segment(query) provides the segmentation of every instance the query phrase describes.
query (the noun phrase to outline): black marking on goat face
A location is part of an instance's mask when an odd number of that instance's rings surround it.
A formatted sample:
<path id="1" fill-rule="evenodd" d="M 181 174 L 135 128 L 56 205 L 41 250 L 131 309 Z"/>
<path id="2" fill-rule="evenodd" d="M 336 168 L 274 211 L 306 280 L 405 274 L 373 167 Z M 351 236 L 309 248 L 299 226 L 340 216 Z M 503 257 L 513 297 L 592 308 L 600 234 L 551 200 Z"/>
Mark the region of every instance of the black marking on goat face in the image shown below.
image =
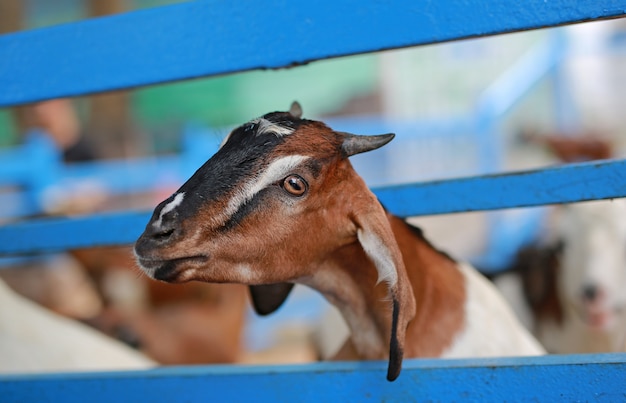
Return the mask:
<path id="1" fill-rule="evenodd" d="M 178 191 L 187 193 L 186 210 L 183 216 L 193 216 L 207 200 L 216 200 L 226 195 L 230 195 L 241 183 L 246 178 L 262 169 L 266 161 L 266 156 L 271 154 L 272 150 L 285 141 L 284 136 L 267 131 L 260 135 L 258 134 L 259 124 L 252 121 L 233 130 L 225 143 L 216 154 L 197 170 L 195 174 Z M 275 112 L 261 117 L 283 129 L 296 130 L 304 122 L 287 113 Z"/>
<path id="2" fill-rule="evenodd" d="M 264 203 L 264 200 L 270 189 L 263 189 L 257 193 L 254 197 L 240 206 L 227 220 L 218 230 L 221 232 L 225 232 L 230 230 L 234 228 L 247 216 L 257 209 L 258 207 Z"/>
<path id="3" fill-rule="evenodd" d="M 334 132 L 320 122 L 302 119 L 287 112 L 273 112 L 235 128 L 215 155 L 202 165 L 181 187 L 175 194 L 157 207 L 144 233 L 136 243 L 135 250 L 140 265 L 152 274 L 158 272 L 165 278 L 174 273 L 173 267 L 185 264 L 200 264 L 200 258 L 211 259 L 203 250 L 193 249 L 197 254 L 192 262 L 181 258 L 181 254 L 199 245 L 197 241 L 217 233 L 230 230 L 265 202 L 275 202 L 277 196 L 286 203 L 297 202 L 289 200 L 289 195 L 277 185 L 287 176 L 296 173 L 311 181 L 318 176 L 326 165 L 325 159 L 342 158 L 341 145 L 345 134 Z M 319 132 L 319 137 L 310 142 L 298 140 L 297 137 L 318 136 Z M 165 263 L 173 259 L 178 261 L 166 267 Z M 185 239 L 184 250 L 177 243 Z"/>
<path id="4" fill-rule="evenodd" d="M 278 146 L 284 143 L 287 136 L 309 121 L 295 117 L 287 112 L 271 112 L 234 129 L 218 152 L 198 169 L 172 197 L 157 206 L 143 236 L 138 243 L 136 250 L 140 256 L 142 251 L 147 251 L 151 246 L 147 239 L 156 243 L 159 236 L 162 245 L 167 240 L 175 240 L 185 235 L 184 223 L 188 220 L 196 219 L 202 208 L 213 203 L 223 201 L 233 196 L 241 185 L 267 166 L 267 156 Z M 258 200 L 248 200 L 241 205 L 241 212 L 237 211 L 237 216 L 226 220 L 231 224 L 245 213 L 251 211 Z M 166 214 L 160 214 L 176 195 L 184 194 L 184 198 L 174 211 L 170 211 Z M 176 228 L 176 234 L 172 234 L 167 228 Z"/>

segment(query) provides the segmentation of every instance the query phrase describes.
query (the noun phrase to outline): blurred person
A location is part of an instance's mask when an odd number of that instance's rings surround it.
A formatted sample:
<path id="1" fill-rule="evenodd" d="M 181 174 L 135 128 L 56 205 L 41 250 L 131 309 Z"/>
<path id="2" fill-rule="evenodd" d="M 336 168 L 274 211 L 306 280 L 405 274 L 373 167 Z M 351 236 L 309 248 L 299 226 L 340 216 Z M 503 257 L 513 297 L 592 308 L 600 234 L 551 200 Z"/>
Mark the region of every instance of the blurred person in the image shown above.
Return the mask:
<path id="1" fill-rule="evenodd" d="M 48 134 L 57 146 L 62 151 L 64 161 L 69 162 L 76 162 L 96 159 L 96 154 L 91 145 L 81 133 L 81 125 L 72 101 L 68 99 L 54 99 L 35 104 L 26 108 L 24 114 L 24 121 L 23 125 L 26 132 L 33 129 L 39 129 Z"/>

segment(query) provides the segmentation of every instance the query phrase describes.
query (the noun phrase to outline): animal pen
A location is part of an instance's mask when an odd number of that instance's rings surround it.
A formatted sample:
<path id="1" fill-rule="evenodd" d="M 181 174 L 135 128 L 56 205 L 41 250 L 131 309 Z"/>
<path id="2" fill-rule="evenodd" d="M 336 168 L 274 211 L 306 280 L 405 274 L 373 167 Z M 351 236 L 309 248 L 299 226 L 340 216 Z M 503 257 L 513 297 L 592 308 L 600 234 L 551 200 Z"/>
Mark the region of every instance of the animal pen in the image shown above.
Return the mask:
<path id="1" fill-rule="evenodd" d="M 327 1 L 303 3 L 294 6 L 281 1 L 228 3 L 202 0 L 0 36 L 0 106 L 4 107 L 60 97 L 75 96 L 206 76 L 230 74 L 248 70 L 293 67 L 317 60 L 595 20 L 626 16 L 626 0 L 585 0 L 574 3 L 565 0 L 416 2 L 401 0 L 382 3 L 374 1 Z M 277 366 L 222 366 L 166 367 L 142 371 L 16 375 L 0 375 L 1 401 L 138 401 L 203 401 L 210 398 L 227 401 L 271 400 L 278 401 L 335 401 L 358 400 L 384 401 L 471 400 L 588 400 L 621 401 L 626 393 L 626 354 L 611 354 L 455 360 L 405 359 L 402 375 L 393 384 L 384 380 L 385 362 L 354 362 Z M 402 217 L 537 206 L 626 196 L 626 160 L 611 160 L 515 173 L 447 179 L 375 188 L 376 195 L 391 212 Z M 0 227 L 0 254 L 7 257 L 99 246 L 133 243 L 149 219 L 149 213 L 121 212 L 78 218 L 35 219 Z M 161 161 L 161 167 L 179 169 L 179 161 Z M 195 156 L 189 164 L 199 165 Z"/>

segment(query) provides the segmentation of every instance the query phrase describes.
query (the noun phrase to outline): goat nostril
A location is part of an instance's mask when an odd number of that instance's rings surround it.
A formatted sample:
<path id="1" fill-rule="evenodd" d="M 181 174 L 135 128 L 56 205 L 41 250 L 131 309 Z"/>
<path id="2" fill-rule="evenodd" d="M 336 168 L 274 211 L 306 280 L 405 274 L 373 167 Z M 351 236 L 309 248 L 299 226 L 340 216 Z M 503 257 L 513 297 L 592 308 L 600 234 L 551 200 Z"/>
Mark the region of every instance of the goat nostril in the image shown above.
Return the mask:
<path id="1" fill-rule="evenodd" d="M 583 299 L 589 301 L 593 301 L 597 298 L 598 294 L 598 288 L 594 285 L 587 285 L 583 287 L 582 293 Z"/>
<path id="2" fill-rule="evenodd" d="M 169 239 L 173 234 L 175 231 L 172 227 L 171 229 L 163 230 L 153 235 L 153 239 L 157 240 L 158 241 L 163 241 Z"/>

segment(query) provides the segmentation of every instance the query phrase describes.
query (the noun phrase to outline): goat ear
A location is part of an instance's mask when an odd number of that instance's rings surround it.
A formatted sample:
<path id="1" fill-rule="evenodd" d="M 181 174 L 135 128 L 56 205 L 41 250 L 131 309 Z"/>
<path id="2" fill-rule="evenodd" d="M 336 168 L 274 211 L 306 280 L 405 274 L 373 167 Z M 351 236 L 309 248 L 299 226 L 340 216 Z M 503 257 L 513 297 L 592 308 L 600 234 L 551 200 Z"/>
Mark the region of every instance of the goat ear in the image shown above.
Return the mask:
<path id="1" fill-rule="evenodd" d="M 379 135 L 356 135 L 344 132 L 337 132 L 344 135 L 344 139 L 342 145 L 342 149 L 346 157 L 348 157 L 356 154 L 374 150 L 383 146 L 391 141 L 395 136 L 395 134 L 391 133 Z"/>
<path id="2" fill-rule="evenodd" d="M 296 118 L 301 118 L 303 113 L 301 105 L 296 101 L 294 101 L 291 105 L 289 112 L 291 116 L 295 117 Z"/>
<path id="3" fill-rule="evenodd" d="M 293 288 L 294 284 L 292 283 L 275 283 L 277 284 L 257 285 L 253 285 L 249 286 L 249 289 L 253 307 L 256 313 L 262 316 L 269 315 L 278 309 L 284 302 Z"/>
<path id="4" fill-rule="evenodd" d="M 387 285 L 392 302 L 392 317 L 389 359 L 387 378 L 390 382 L 397 378 L 401 370 L 404 348 L 405 335 L 408 324 L 415 314 L 415 299 L 413 293 L 403 261 L 401 253 L 384 210 L 379 203 L 375 201 L 376 210 L 361 214 L 357 214 L 354 219 L 357 226 L 357 236 L 360 243 L 367 256 L 374 264 L 378 273 L 378 282 L 384 281 Z"/>

